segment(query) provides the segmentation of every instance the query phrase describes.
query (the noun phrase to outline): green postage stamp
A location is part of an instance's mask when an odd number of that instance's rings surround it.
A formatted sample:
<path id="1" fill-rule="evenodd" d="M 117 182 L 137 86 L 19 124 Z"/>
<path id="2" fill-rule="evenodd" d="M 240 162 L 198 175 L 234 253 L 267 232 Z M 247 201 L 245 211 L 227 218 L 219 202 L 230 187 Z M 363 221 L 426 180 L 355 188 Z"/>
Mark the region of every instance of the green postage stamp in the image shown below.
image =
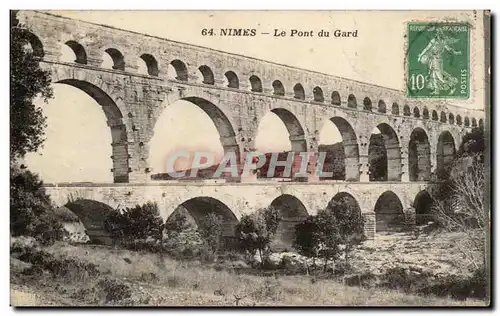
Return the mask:
<path id="1" fill-rule="evenodd" d="M 437 23 L 409 22 L 408 29 L 407 74 L 406 79 L 408 98 L 430 98 L 465 99 L 470 97 L 470 57 L 469 23 Z"/>

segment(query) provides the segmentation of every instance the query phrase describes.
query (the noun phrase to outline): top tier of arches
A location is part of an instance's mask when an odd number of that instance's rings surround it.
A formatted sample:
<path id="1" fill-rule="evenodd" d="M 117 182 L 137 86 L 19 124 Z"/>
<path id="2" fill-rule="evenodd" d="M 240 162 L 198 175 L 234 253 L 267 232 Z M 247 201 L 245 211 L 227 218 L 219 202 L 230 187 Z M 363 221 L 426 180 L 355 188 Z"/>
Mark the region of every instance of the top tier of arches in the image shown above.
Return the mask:
<path id="1" fill-rule="evenodd" d="M 438 123 L 457 125 L 465 127 L 473 127 L 472 122 L 480 126 L 479 121 L 483 115 L 481 111 L 468 111 L 458 108 L 444 113 L 446 120 L 442 119 L 441 111 L 421 104 L 408 104 L 403 92 L 351 80 L 235 55 L 131 32 L 85 22 L 68 23 L 68 19 L 34 11 L 21 11 L 22 21 L 32 29 L 43 48 L 37 45 L 37 50 L 58 50 L 58 45 L 54 45 L 55 40 L 61 46 L 69 47 L 76 57 L 71 62 L 92 67 L 102 68 L 101 58 L 111 59 L 111 71 L 126 72 L 195 84 L 211 85 L 218 88 L 235 89 L 303 102 L 322 104 L 326 106 L 337 106 L 387 115 L 406 116 L 421 120 L 432 120 Z M 77 40 L 72 35 L 87 32 L 97 37 L 90 42 L 85 39 Z M 53 26 L 50 33 L 39 20 L 49 20 Z M 45 59 L 60 61 L 53 51 L 50 57 Z M 115 39 L 126 38 L 126 43 Z M 61 31 L 54 35 L 53 29 Z M 438 119 L 433 118 L 436 111 Z"/>

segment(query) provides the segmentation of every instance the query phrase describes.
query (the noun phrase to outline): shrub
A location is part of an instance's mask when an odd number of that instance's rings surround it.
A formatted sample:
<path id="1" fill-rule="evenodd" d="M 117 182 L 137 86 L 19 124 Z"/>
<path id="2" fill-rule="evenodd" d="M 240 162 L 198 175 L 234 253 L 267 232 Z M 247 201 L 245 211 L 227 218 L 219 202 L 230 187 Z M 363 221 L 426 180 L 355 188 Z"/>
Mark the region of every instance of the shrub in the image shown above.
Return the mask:
<path id="1" fill-rule="evenodd" d="M 57 240 L 62 240 L 67 233 L 60 222 L 54 214 L 50 199 L 43 187 L 43 182 L 39 179 L 38 175 L 29 171 L 21 170 L 16 166 L 12 166 L 10 177 L 10 231 L 13 237 L 22 235 L 34 237 L 43 244 L 50 244 Z"/>
<path id="2" fill-rule="evenodd" d="M 161 242 L 163 236 L 164 224 L 159 212 L 157 204 L 149 202 L 132 208 L 126 208 L 126 210 L 114 212 L 107 217 L 105 221 L 105 229 L 117 240 L 124 246 L 135 248 L 132 250 L 141 250 L 137 247 L 141 245 L 148 249 Z"/>
<path id="3" fill-rule="evenodd" d="M 208 250 L 214 254 L 218 252 L 221 245 L 223 217 L 214 213 L 209 213 L 202 219 L 201 224 L 199 230 L 202 237 L 206 245 Z"/>
<path id="4" fill-rule="evenodd" d="M 277 230 L 281 217 L 281 216 L 278 210 L 272 207 L 261 209 L 254 213 L 249 215 L 243 215 L 236 227 L 236 234 L 238 237 L 242 248 L 253 254 L 255 254 L 258 250 L 262 265 L 264 263 L 264 259 L 263 254 L 268 248 Z"/>
<path id="5" fill-rule="evenodd" d="M 103 294 L 105 302 L 114 302 L 123 300 L 131 297 L 132 292 L 129 286 L 118 280 L 111 279 L 107 277 L 105 277 L 98 282 L 98 287 Z"/>

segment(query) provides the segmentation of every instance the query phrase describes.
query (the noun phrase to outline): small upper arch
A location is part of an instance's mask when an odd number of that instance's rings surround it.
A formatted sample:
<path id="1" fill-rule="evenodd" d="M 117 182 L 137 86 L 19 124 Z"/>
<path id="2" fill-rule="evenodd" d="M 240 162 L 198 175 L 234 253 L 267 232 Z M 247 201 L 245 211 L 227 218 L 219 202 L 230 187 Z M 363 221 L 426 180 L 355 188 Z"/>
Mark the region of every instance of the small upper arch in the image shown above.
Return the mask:
<path id="1" fill-rule="evenodd" d="M 255 75 L 251 75 L 249 79 L 251 86 L 251 91 L 256 92 L 263 92 L 262 85 L 261 79 L 257 76 Z"/>
<path id="2" fill-rule="evenodd" d="M 276 80 L 272 82 L 273 89 L 273 93 L 274 95 L 283 96 L 285 95 L 285 90 L 283 85 L 281 81 L 280 80 Z"/>
<path id="3" fill-rule="evenodd" d="M 158 76 L 159 72 L 159 69 L 157 60 L 150 54 L 142 54 L 140 57 L 144 62 L 146 66 L 147 70 L 147 74 L 151 76 Z"/>
<path id="4" fill-rule="evenodd" d="M 319 86 L 317 86 L 313 89 L 313 93 L 314 101 L 319 102 L 324 102 L 324 98 L 323 91 Z"/>
<path id="5" fill-rule="evenodd" d="M 303 86 L 299 83 L 297 83 L 294 87 L 293 89 L 294 93 L 294 98 L 296 99 L 305 100 L 305 92 Z"/>
<path id="6" fill-rule="evenodd" d="M 203 84 L 214 85 L 215 81 L 213 72 L 210 67 L 206 65 L 203 65 L 198 68 L 203 77 L 203 81 L 202 82 Z"/>

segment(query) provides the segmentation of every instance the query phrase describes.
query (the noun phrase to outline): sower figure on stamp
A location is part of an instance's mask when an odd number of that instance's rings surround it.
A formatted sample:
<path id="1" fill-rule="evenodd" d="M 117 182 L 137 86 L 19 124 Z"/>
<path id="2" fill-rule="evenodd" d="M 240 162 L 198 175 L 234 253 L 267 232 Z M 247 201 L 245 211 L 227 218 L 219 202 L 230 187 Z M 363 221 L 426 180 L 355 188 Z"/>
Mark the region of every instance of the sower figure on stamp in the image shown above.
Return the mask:
<path id="1" fill-rule="evenodd" d="M 450 90 L 450 95 L 454 93 L 456 84 L 458 83 L 458 78 L 454 77 L 444 70 L 443 63 L 443 55 L 446 51 L 460 56 L 461 51 L 455 50 L 448 45 L 458 42 L 458 40 L 444 34 L 443 29 L 438 29 L 434 38 L 432 38 L 428 44 L 418 56 L 418 61 L 423 64 L 427 64 L 429 77 L 428 88 L 433 90 L 430 94 L 438 95 L 440 91 L 445 91 Z"/>

